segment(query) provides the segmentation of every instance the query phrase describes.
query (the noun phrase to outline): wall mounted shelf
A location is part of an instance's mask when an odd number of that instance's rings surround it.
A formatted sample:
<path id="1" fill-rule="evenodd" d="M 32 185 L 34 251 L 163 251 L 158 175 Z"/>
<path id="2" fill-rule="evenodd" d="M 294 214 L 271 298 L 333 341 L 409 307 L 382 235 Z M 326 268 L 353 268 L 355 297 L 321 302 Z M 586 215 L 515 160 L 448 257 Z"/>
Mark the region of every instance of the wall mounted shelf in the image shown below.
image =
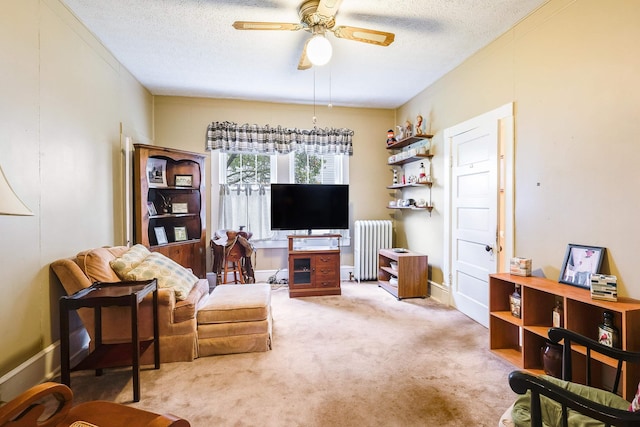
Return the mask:
<path id="1" fill-rule="evenodd" d="M 404 165 L 418 161 L 427 162 L 429 172 L 431 169 L 431 162 L 434 155 L 429 152 L 422 154 L 416 153 L 416 146 L 403 152 L 401 149 L 424 141 L 433 137 L 433 135 L 421 135 L 413 136 L 400 140 L 395 143 L 387 145 L 387 150 L 393 150 L 397 153 L 401 153 L 404 158 L 397 160 L 388 162 L 388 166 L 400 166 L 400 170 L 404 173 Z M 392 184 L 386 187 L 387 189 L 402 193 L 404 189 L 419 188 L 428 188 L 429 190 L 427 205 L 422 207 L 412 206 L 387 206 L 388 209 L 399 210 L 422 211 L 428 211 L 430 216 L 433 209 L 431 201 L 431 189 L 433 185 L 432 181 L 426 182 L 416 182 Z M 394 159 L 398 154 L 390 156 L 390 159 Z M 406 199 L 404 194 L 398 198 Z M 409 151 L 412 155 L 405 157 Z M 430 173 L 427 172 L 427 177 L 430 177 Z M 425 147 L 421 147 L 423 152 Z"/>
<path id="2" fill-rule="evenodd" d="M 402 165 L 413 162 L 423 160 L 430 160 L 433 156 L 433 154 L 415 154 L 417 155 L 413 156 L 394 162 L 389 162 L 388 164 L 389 166 Z"/>
<path id="3" fill-rule="evenodd" d="M 387 145 L 387 149 L 399 149 L 421 141 L 425 139 L 431 139 L 434 135 L 428 135 L 424 134 L 426 135 L 413 136 L 399 140 L 392 144 Z"/>

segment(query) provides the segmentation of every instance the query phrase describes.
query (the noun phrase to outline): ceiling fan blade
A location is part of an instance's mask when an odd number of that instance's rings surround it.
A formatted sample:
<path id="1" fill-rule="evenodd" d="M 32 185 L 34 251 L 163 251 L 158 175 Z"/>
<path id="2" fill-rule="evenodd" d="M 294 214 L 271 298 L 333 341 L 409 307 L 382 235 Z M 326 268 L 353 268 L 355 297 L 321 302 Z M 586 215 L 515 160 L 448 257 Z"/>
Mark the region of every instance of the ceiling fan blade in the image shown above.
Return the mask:
<path id="1" fill-rule="evenodd" d="M 240 30 L 287 30 L 294 31 L 299 30 L 303 28 L 302 24 L 271 22 L 240 21 L 236 21 L 232 24 L 234 28 Z"/>
<path id="2" fill-rule="evenodd" d="M 317 8 L 317 13 L 326 17 L 335 17 L 341 4 L 342 0 L 321 0 Z"/>
<path id="3" fill-rule="evenodd" d="M 307 55 L 307 47 L 310 39 L 305 42 L 304 46 L 299 62 L 298 66 L 298 70 L 305 70 L 311 68 L 312 65 Z"/>
<path id="4" fill-rule="evenodd" d="M 334 35 L 339 38 L 343 38 L 368 43 L 383 46 L 388 46 L 395 40 L 395 34 L 391 33 L 368 29 L 346 26 L 339 26 L 333 29 Z"/>

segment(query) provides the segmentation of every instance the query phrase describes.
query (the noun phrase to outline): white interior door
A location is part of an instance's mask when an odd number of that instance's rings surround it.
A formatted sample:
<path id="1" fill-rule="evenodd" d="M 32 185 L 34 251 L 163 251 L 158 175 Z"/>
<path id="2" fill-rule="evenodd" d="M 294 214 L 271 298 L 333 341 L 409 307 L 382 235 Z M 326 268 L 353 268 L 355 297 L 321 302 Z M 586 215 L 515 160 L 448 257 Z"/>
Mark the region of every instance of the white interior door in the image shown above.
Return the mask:
<path id="1" fill-rule="evenodd" d="M 499 253 L 503 248 L 501 242 L 512 242 L 511 232 L 507 231 L 506 218 L 511 215 L 512 207 L 500 206 L 507 201 L 512 204 L 512 198 L 498 197 L 505 194 L 505 182 L 511 182 L 511 178 L 505 179 L 505 174 L 511 175 L 511 162 L 505 156 L 504 143 L 501 139 L 508 135 L 512 139 L 512 131 L 505 132 L 504 124 L 493 112 L 445 130 L 445 140 L 450 166 L 446 185 L 447 202 L 446 246 L 445 253 L 448 258 L 445 274 L 449 281 L 450 303 L 460 311 L 488 328 L 488 275 L 500 270 L 498 261 L 506 258 Z M 510 253 L 512 249 L 512 243 L 508 243 Z"/>

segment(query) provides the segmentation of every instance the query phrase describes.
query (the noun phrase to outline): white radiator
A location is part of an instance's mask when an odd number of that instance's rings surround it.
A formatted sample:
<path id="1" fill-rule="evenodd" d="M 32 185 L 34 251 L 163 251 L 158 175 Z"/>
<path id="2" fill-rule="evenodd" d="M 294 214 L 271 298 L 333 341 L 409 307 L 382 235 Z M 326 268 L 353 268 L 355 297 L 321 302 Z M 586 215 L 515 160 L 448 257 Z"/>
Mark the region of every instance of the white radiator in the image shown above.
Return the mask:
<path id="1" fill-rule="evenodd" d="M 354 278 L 359 281 L 362 280 L 377 280 L 378 264 L 378 250 L 382 248 L 392 248 L 392 220 L 361 220 L 355 222 L 355 226 L 354 237 L 355 241 L 354 248 Z"/>

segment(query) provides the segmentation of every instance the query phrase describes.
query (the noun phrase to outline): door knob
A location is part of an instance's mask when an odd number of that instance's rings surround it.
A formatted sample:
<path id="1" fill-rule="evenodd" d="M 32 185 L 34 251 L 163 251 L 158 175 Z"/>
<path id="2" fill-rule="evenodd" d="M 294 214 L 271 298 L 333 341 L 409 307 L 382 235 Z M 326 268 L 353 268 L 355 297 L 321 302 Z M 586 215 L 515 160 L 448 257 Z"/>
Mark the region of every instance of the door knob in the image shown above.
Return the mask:
<path id="1" fill-rule="evenodd" d="M 485 251 L 490 252 L 494 249 L 489 245 L 486 245 L 485 247 Z"/>

